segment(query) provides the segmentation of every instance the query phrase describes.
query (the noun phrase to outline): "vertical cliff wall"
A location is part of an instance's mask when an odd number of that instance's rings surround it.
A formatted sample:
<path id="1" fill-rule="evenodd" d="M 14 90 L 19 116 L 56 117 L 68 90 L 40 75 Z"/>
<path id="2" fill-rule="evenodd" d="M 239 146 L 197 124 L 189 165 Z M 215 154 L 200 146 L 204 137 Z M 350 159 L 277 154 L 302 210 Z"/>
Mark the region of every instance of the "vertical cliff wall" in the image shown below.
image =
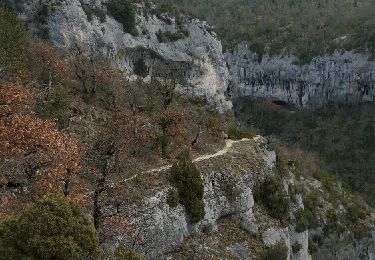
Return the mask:
<path id="1" fill-rule="evenodd" d="M 272 97 L 290 103 L 294 104 L 299 107 L 316 107 L 331 102 L 336 102 L 349 103 L 375 101 L 375 62 L 370 60 L 370 56 L 362 53 L 349 52 L 339 53 L 314 58 L 310 64 L 302 65 L 297 65 L 293 57 L 285 56 L 269 57 L 265 55 L 260 63 L 256 60 L 257 56 L 253 53 L 244 45 L 240 45 L 231 53 L 226 53 L 226 59 L 230 69 L 231 78 L 228 92 L 235 97 L 242 96 L 265 97 Z"/>

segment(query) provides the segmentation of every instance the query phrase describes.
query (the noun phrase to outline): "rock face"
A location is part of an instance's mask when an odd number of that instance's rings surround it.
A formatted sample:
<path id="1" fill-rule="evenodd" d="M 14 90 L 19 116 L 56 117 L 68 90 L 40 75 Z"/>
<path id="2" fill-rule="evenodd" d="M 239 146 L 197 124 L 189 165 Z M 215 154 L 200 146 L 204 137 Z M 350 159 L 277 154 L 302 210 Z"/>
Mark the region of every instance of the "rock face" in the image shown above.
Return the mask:
<path id="1" fill-rule="evenodd" d="M 327 237 L 322 234 L 322 226 L 315 230 L 296 231 L 296 216 L 298 211 L 304 208 L 302 194 L 297 194 L 290 210 L 290 218 L 294 219 L 285 226 L 274 219 L 270 219 L 266 211 L 259 211 L 259 206 L 254 203 L 254 188 L 256 184 L 263 181 L 267 175 L 272 173 L 276 162 L 276 153 L 267 149 L 267 140 L 258 136 L 253 139 L 235 143 L 223 154 L 196 162 L 204 183 L 204 194 L 203 199 L 205 211 L 205 217 L 197 223 L 192 223 L 183 206 L 171 207 L 167 203 L 169 184 L 165 183 L 135 205 L 127 205 L 125 210 L 119 210 L 135 229 L 128 232 L 122 232 L 115 240 L 125 241 L 148 259 L 181 259 L 181 255 L 172 255 L 187 240 L 193 240 L 196 236 L 199 242 L 190 244 L 187 247 L 195 251 L 196 255 L 202 256 L 206 259 L 215 256 L 219 259 L 254 259 L 254 249 L 251 244 L 262 244 L 266 247 L 272 247 L 280 243 L 285 244 L 287 248 L 287 259 L 307 260 L 312 259 L 374 259 L 375 251 L 375 242 L 374 232 L 370 232 L 369 237 L 355 240 L 351 239 L 345 240 Z M 234 232 L 224 233 L 219 228 L 219 224 L 222 219 L 240 224 L 240 230 Z M 321 241 L 314 254 L 310 255 L 310 242 L 319 234 Z M 317 180 L 303 179 L 303 183 L 311 187 L 315 185 L 322 186 Z M 285 183 L 285 188 L 289 193 L 294 180 L 286 178 Z M 159 177 L 152 176 L 153 182 L 162 183 L 156 180 L 162 178 L 166 173 L 161 171 Z M 241 232 L 245 233 L 240 240 L 235 236 Z M 225 237 L 221 234 L 232 234 L 235 238 Z M 107 208 L 105 213 L 111 215 L 111 208 Z M 201 240 L 201 234 L 211 234 Z"/>
<path id="2" fill-rule="evenodd" d="M 338 53 L 314 58 L 310 64 L 302 65 L 296 65 L 293 57 L 286 56 L 272 57 L 264 56 L 261 62 L 256 61 L 257 56 L 253 53 L 244 45 L 240 45 L 231 53 L 226 53 L 226 59 L 230 69 L 231 80 L 228 92 L 235 97 L 243 96 L 262 97 L 272 97 L 282 101 L 294 104 L 299 107 L 309 107 L 314 108 L 330 102 L 355 103 L 360 102 L 375 101 L 375 61 L 369 61 L 369 55 L 351 52 Z"/>
<path id="3" fill-rule="evenodd" d="M 138 37 L 124 32 L 124 27 L 106 12 L 106 0 L 66 0 L 58 1 L 36 0 L 24 1 L 2 0 L 12 7 L 27 24 L 31 31 L 49 38 L 57 46 L 63 49 L 68 49 L 77 47 L 98 50 L 112 60 L 126 75 L 129 80 L 141 79 L 147 82 L 154 79 L 167 80 L 173 84 L 177 83 L 182 93 L 204 96 L 208 102 L 223 112 L 231 108 L 233 104 L 225 98 L 226 93 L 234 96 L 272 97 L 302 107 L 317 107 L 330 102 L 356 103 L 355 102 L 375 101 L 375 62 L 369 60 L 369 55 L 351 52 L 337 53 L 316 58 L 308 65 L 296 65 L 294 57 L 272 57 L 264 56 L 260 64 L 256 60 L 257 56 L 240 43 L 233 52 L 223 55 L 221 44 L 206 22 L 184 17 L 173 18 L 165 14 L 156 14 L 154 7 L 137 4 L 136 29 Z M 99 18 L 95 16 L 95 12 L 101 13 L 103 17 Z"/>
<path id="4" fill-rule="evenodd" d="M 288 259 L 298 259 L 305 260 L 312 259 L 308 251 L 308 247 L 309 235 L 307 230 L 301 233 L 294 232 L 294 226 L 282 228 L 271 228 L 264 232 L 262 236 L 264 243 L 268 246 L 273 246 L 280 242 L 285 243 L 288 249 Z M 292 245 L 299 245 L 300 249 L 296 252 L 293 252 Z"/>
<path id="5" fill-rule="evenodd" d="M 48 37 L 57 46 L 63 49 L 69 49 L 77 47 L 98 50 L 115 62 L 121 70 L 125 72 L 129 80 L 140 78 L 147 82 L 154 78 L 170 81 L 184 87 L 181 91 L 190 94 L 204 96 L 210 104 L 215 105 L 221 111 L 226 111 L 232 107 L 231 102 L 226 100 L 224 94 L 228 83 L 229 75 L 222 52 L 222 47 L 220 42 L 212 32 L 206 22 L 182 17 L 182 22 L 176 18 L 170 17 L 164 14 L 151 14 L 149 9 L 141 5 L 137 5 L 137 11 L 136 20 L 138 37 L 125 32 L 122 25 L 107 13 L 105 3 L 106 1 L 75 0 L 63 1 L 20 1 L 4 0 L 7 4 L 13 8 L 28 25 L 30 30 Z M 82 6 L 87 6 L 92 10 L 99 10 L 104 13 L 105 19 L 100 19 L 93 14 L 89 15 Z M 160 40 L 160 35 L 165 35 L 164 39 Z"/>
<path id="6" fill-rule="evenodd" d="M 151 15 L 144 6 L 139 5 L 137 13 L 137 26 L 138 36 L 125 33 L 122 25 L 106 13 L 105 1 L 99 0 L 30 0 L 26 1 L 2 0 L 17 12 L 33 32 L 47 36 L 55 45 L 64 50 L 80 47 L 101 52 L 113 61 L 129 80 L 141 79 L 148 82 L 154 79 L 169 81 L 183 87 L 179 91 L 203 96 L 221 111 L 229 110 L 232 105 L 224 96 L 226 90 L 234 97 L 240 96 L 271 97 L 295 104 L 300 107 L 315 107 L 332 101 L 351 102 L 375 101 L 375 63 L 368 60 L 368 55 L 350 52 L 315 58 L 310 64 L 301 66 L 293 64 L 293 57 L 264 57 L 260 64 L 255 60 L 256 56 L 243 45 L 238 46 L 233 53 L 222 54 L 221 44 L 205 22 L 194 19 L 185 19 L 182 23 L 166 15 Z M 204 182 L 204 192 L 205 218 L 198 223 L 192 223 L 181 205 L 173 208 L 168 205 L 167 198 L 170 187 L 166 181 L 143 197 L 133 204 L 122 205 L 118 207 L 108 206 L 104 211 L 107 215 L 119 214 L 130 222 L 129 227 L 114 240 L 122 240 L 132 245 L 148 259 L 162 259 L 166 253 L 173 251 L 190 235 L 204 232 L 213 233 L 218 231 L 217 221 L 224 217 L 237 220 L 249 234 L 256 234 L 266 246 L 272 246 L 281 241 L 288 245 L 288 259 L 311 259 L 308 249 L 309 243 L 309 231 L 297 233 L 293 224 L 287 227 L 273 226 L 261 231 L 259 225 L 261 216 L 257 218 L 254 213 L 254 185 L 273 170 L 277 156 L 266 148 L 267 141 L 259 136 L 251 140 L 234 144 L 227 153 L 197 163 Z M 315 259 L 344 259 L 348 256 L 352 259 L 374 259 L 375 253 L 374 233 L 371 237 L 359 240 L 354 244 L 349 243 L 343 244 L 336 251 L 332 251 L 333 245 L 326 240 L 315 255 Z M 244 243 L 234 242 L 230 247 L 233 256 L 246 259 L 251 253 Z M 94 16 L 90 20 L 84 8 L 84 4 L 105 12 L 105 21 Z M 178 39 L 160 39 L 161 34 L 165 36 L 178 35 Z M 302 198 L 298 200 L 297 209 L 303 208 Z M 293 245 L 298 245 L 299 250 L 293 250 Z"/>
<path id="7" fill-rule="evenodd" d="M 319 247 L 317 252 L 315 255 L 315 259 L 364 259 L 375 260 L 375 235 L 373 230 L 368 237 L 357 240 L 353 243 L 342 244 L 332 240 L 324 241 L 323 245 Z"/>
<path id="8" fill-rule="evenodd" d="M 204 195 L 203 199 L 205 207 L 205 215 L 204 219 L 195 224 L 191 222 L 185 212 L 184 208 L 180 205 L 175 208 L 171 208 L 167 203 L 167 196 L 169 188 L 167 187 L 153 196 L 145 198 L 141 211 L 143 212 L 142 217 L 134 219 L 134 223 L 141 228 L 142 222 L 146 223 L 145 228 L 138 230 L 138 235 L 144 241 L 135 248 L 144 254 L 148 259 L 160 259 L 162 256 L 171 251 L 181 244 L 185 238 L 192 234 L 203 232 L 217 232 L 217 221 L 223 217 L 230 217 L 239 220 L 244 228 L 250 232 L 257 233 L 257 225 L 252 210 L 254 203 L 252 188 L 257 178 L 262 178 L 274 165 L 276 158 L 275 153 L 266 149 L 266 139 L 258 137 L 255 139 L 233 145 L 226 154 L 206 160 L 197 163 L 197 167 L 200 169 L 204 183 Z M 242 156 L 243 167 L 241 167 L 236 159 L 238 151 L 245 149 L 249 154 Z M 134 208 L 129 212 L 139 212 L 140 208 Z M 140 215 L 136 213 L 131 214 L 132 215 Z"/>

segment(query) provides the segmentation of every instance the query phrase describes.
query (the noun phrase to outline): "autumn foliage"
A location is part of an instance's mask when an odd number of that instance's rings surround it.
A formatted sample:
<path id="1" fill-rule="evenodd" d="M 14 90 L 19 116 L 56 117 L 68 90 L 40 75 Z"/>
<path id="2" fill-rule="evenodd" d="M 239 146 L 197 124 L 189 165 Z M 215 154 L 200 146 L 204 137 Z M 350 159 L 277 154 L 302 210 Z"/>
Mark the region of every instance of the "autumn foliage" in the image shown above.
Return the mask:
<path id="1" fill-rule="evenodd" d="M 0 207 L 14 203 L 19 199 L 28 193 L 39 193 L 50 192 L 69 195 L 70 185 L 71 178 L 79 171 L 80 159 L 82 152 L 70 134 L 62 133 L 57 130 L 55 121 L 39 119 L 32 111 L 34 100 L 33 96 L 29 88 L 19 83 L 8 83 L 0 86 L 0 139 L 1 185 L 5 188 Z M 7 212 L 5 208 L 1 213 Z"/>

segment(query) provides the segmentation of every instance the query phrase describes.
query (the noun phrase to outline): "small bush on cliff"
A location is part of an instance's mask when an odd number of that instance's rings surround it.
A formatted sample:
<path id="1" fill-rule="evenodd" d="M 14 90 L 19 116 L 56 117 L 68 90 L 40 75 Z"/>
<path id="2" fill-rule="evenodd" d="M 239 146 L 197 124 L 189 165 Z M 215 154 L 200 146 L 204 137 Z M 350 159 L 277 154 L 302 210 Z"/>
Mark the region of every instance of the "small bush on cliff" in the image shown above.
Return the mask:
<path id="1" fill-rule="evenodd" d="M 287 259 L 288 255 L 288 249 L 284 243 L 280 242 L 275 245 L 271 247 L 268 248 L 264 253 L 261 258 L 263 260 L 283 260 Z"/>
<path id="2" fill-rule="evenodd" d="M 303 232 L 309 228 L 310 222 L 309 223 L 310 217 L 310 213 L 308 210 L 300 209 L 296 214 L 296 226 L 295 231 L 301 233 L 299 232 Z"/>
<path id="3" fill-rule="evenodd" d="M 168 192 L 167 201 L 168 205 L 173 208 L 177 207 L 179 203 L 179 199 L 180 201 L 177 191 L 174 189 L 170 189 Z"/>
<path id="4" fill-rule="evenodd" d="M 104 23 L 106 20 L 106 16 L 105 12 L 101 9 L 95 6 L 92 6 L 88 4 L 86 4 L 81 0 L 80 0 L 81 4 L 81 6 L 87 17 L 90 22 L 92 21 L 94 16 L 96 16 L 99 20 L 100 22 Z"/>
<path id="5" fill-rule="evenodd" d="M 135 19 L 135 13 L 133 4 L 128 0 L 110 0 L 107 4 L 107 9 L 110 15 L 111 15 L 119 22 L 123 25 L 125 33 L 126 32 L 134 35 L 136 34 Z"/>
<path id="6" fill-rule="evenodd" d="M 91 257 L 95 257 L 98 251 L 99 244 L 98 235 L 92 223 L 87 220 L 79 208 L 63 198 L 49 197 L 45 197 L 34 206 L 19 216 L 10 218 L 0 224 L 0 255 L 6 259 L 87 259 Z"/>
<path id="7" fill-rule="evenodd" d="M 262 203 L 266 208 L 270 216 L 280 220 L 284 224 L 289 220 L 290 199 L 287 193 L 284 188 L 282 179 L 278 176 L 272 175 L 268 175 L 264 181 L 264 182 L 257 186 L 255 192 L 255 200 Z"/>
<path id="8" fill-rule="evenodd" d="M 302 245 L 297 242 L 295 242 L 292 246 L 292 251 L 295 255 L 296 254 L 304 247 Z"/>
<path id="9" fill-rule="evenodd" d="M 181 39 L 185 38 L 189 36 L 189 31 L 183 30 L 185 31 L 180 32 L 180 31 L 174 33 L 169 31 L 162 32 L 160 29 L 156 34 L 157 38 L 160 43 L 174 42 L 180 39 Z"/>
<path id="10" fill-rule="evenodd" d="M 296 214 L 296 232 L 302 232 L 308 229 L 312 229 L 317 227 L 319 224 L 318 210 L 319 202 L 319 194 L 317 190 L 311 190 L 303 200 L 304 204 L 304 209 L 300 209 Z"/>
<path id="11" fill-rule="evenodd" d="M 172 183 L 177 189 L 181 204 L 185 206 L 187 212 L 190 216 L 193 223 L 199 222 L 203 218 L 205 214 L 204 209 L 203 196 L 204 188 L 203 181 L 198 170 L 191 160 L 190 156 L 188 152 L 184 152 L 180 157 L 178 161 L 172 166 L 170 178 Z"/>

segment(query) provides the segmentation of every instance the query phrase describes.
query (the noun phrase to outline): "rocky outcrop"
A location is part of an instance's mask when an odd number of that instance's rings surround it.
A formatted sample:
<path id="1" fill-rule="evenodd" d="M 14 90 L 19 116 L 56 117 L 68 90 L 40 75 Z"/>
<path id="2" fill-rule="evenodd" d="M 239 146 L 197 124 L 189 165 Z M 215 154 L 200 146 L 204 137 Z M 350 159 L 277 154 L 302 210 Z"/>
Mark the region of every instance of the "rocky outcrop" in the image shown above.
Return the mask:
<path id="1" fill-rule="evenodd" d="M 153 79 L 169 80 L 181 87 L 180 91 L 189 94 L 204 96 L 210 104 L 217 106 L 220 111 L 226 111 L 232 107 L 231 102 L 226 100 L 224 93 L 228 84 L 229 74 L 223 57 L 221 43 L 209 29 L 208 23 L 198 20 L 184 17 L 176 18 L 163 14 L 154 14 L 152 6 L 147 8 L 141 4 L 137 5 L 136 26 L 137 36 L 124 32 L 123 26 L 106 12 L 105 1 L 76 0 L 62 1 L 19 1 L 4 0 L 8 5 L 18 12 L 20 18 L 27 22 L 31 31 L 45 36 L 57 46 L 66 50 L 79 47 L 83 49 L 98 50 L 115 62 L 125 74 L 129 80 L 140 78 L 146 81 Z M 99 18 L 93 14 L 88 14 L 82 6 L 84 5 L 103 14 L 105 19 Z M 161 40 L 158 35 L 163 33 L 173 39 Z M 170 37 L 177 34 L 177 38 Z"/>
<path id="2" fill-rule="evenodd" d="M 331 239 L 324 241 L 317 251 L 314 255 L 316 259 L 364 259 L 375 260 L 375 235 L 373 230 L 369 235 L 369 236 L 355 241 L 352 243 L 341 243 Z"/>
<path id="3" fill-rule="evenodd" d="M 201 171 L 204 182 L 204 193 L 205 217 L 199 223 L 192 224 L 182 205 L 172 208 L 167 203 L 167 199 L 169 187 L 167 186 L 153 196 L 145 198 L 142 206 L 128 210 L 128 214 L 132 216 L 141 216 L 136 212 L 142 212 L 141 217 L 132 220 L 140 228 L 127 238 L 131 240 L 134 239 L 134 234 L 141 238 L 142 243 L 136 244 L 136 249 L 141 252 L 149 259 L 161 258 L 165 254 L 177 248 L 188 236 L 205 231 L 217 232 L 217 221 L 223 217 L 230 217 L 239 221 L 246 230 L 253 233 L 257 232 L 257 225 L 252 210 L 254 203 L 252 188 L 257 179 L 262 177 L 271 170 L 275 162 L 275 153 L 267 150 L 265 138 L 258 137 L 253 140 L 235 143 L 225 154 L 197 162 L 197 166 Z M 238 151 L 248 151 L 244 155 L 238 155 Z M 240 156 L 242 165 L 237 164 Z"/>
<path id="4" fill-rule="evenodd" d="M 336 53 L 314 58 L 309 64 L 303 65 L 297 65 L 295 57 L 285 56 L 278 56 L 274 57 L 264 56 L 259 64 L 257 60 L 257 55 L 253 53 L 244 45 L 240 45 L 231 53 L 226 53 L 226 59 L 230 69 L 231 80 L 228 92 L 235 97 L 247 96 L 258 97 L 270 97 L 293 104 L 300 108 L 305 107 L 309 107 L 314 108 L 332 102 L 351 103 L 375 101 L 375 62 L 370 60 L 370 56 L 366 54 L 352 52 Z"/>
<path id="5" fill-rule="evenodd" d="M 293 226 L 283 228 L 271 228 L 267 230 L 262 234 L 262 238 L 264 242 L 267 246 L 274 246 L 278 243 L 282 243 L 286 245 L 288 249 L 288 259 L 298 259 L 305 260 L 312 259 L 308 251 L 309 232 L 305 231 L 300 233 L 294 231 L 295 227 Z M 299 249 L 295 252 L 293 252 L 293 245 L 298 245 Z"/>
<path id="6" fill-rule="evenodd" d="M 327 235 L 323 231 L 326 208 L 331 202 L 325 200 L 330 197 L 324 193 L 321 183 L 315 179 L 305 178 L 296 181 L 292 174 L 284 176 L 284 186 L 291 199 L 290 219 L 286 225 L 269 216 L 260 205 L 254 202 L 254 192 L 256 185 L 262 182 L 268 174 L 273 174 L 276 161 L 276 153 L 267 149 L 267 140 L 258 136 L 253 139 L 236 142 L 222 153 L 215 156 L 204 156 L 205 160 L 195 160 L 204 182 L 204 198 L 205 217 L 197 223 L 192 223 L 183 206 L 179 205 L 174 208 L 167 203 L 168 192 L 171 188 L 167 182 L 163 182 L 156 180 L 165 178 L 167 167 L 163 167 L 161 171 L 153 171 L 158 173 L 158 177 L 152 176 L 152 182 L 159 183 L 156 189 L 152 189 L 150 194 L 142 198 L 142 202 L 134 205 L 127 205 L 126 210 L 120 210 L 125 218 L 135 227 L 130 233 L 122 232 L 116 239 L 131 244 L 148 259 L 182 259 L 178 249 L 186 243 L 190 243 L 186 247 L 197 255 L 209 258 L 214 256 L 219 259 L 235 259 L 240 256 L 244 259 L 250 259 L 257 256 L 262 252 L 281 243 L 287 247 L 287 258 L 304 260 L 309 259 L 374 259 L 375 247 L 373 232 L 367 237 L 355 239 L 350 235 L 346 238 Z M 316 189 L 321 195 L 321 205 L 320 226 L 315 230 L 296 231 L 297 219 L 297 212 L 304 209 L 304 202 L 302 198 L 302 193 L 308 193 L 310 189 Z M 220 229 L 219 224 L 224 218 L 230 223 L 240 223 L 238 229 L 227 232 Z M 238 234 L 238 238 L 222 237 L 225 235 Z M 291 193 L 298 186 L 301 194 L 297 193 Z M 111 208 L 107 208 L 106 214 L 111 215 Z M 311 255 L 312 246 L 316 246 L 314 253 Z M 266 249 L 256 249 L 261 244 Z M 308 190 L 304 190 L 304 185 Z"/>

